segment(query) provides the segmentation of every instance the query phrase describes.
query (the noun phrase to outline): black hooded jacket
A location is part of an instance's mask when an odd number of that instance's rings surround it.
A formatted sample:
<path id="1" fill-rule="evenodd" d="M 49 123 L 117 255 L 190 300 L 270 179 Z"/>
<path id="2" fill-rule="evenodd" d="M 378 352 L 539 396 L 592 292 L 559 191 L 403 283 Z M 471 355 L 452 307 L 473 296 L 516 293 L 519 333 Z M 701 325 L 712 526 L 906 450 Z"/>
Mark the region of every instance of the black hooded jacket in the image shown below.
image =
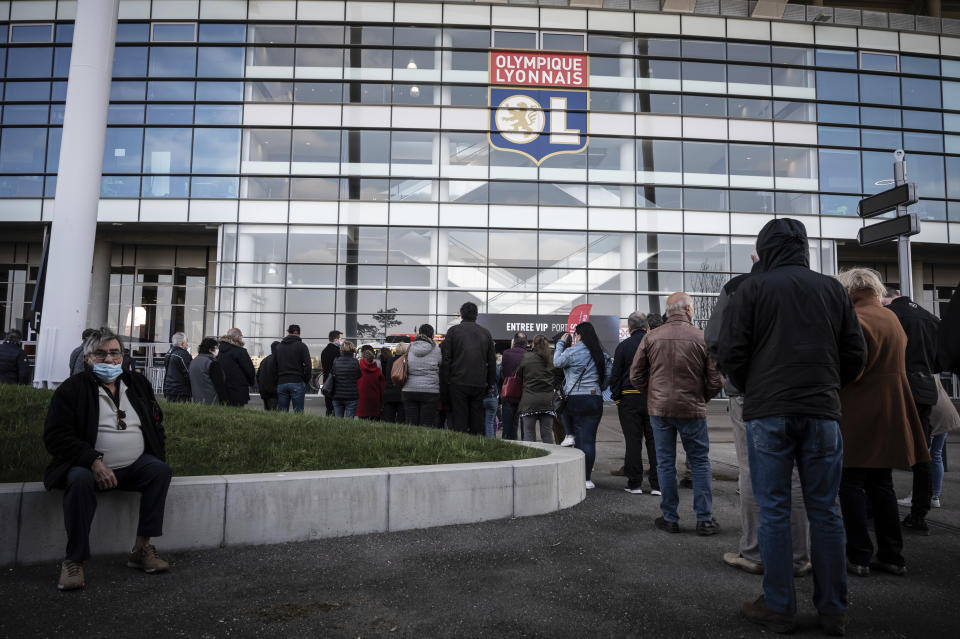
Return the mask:
<path id="1" fill-rule="evenodd" d="M 727 312 L 731 299 L 745 280 L 752 274 L 762 271 L 761 261 L 753 264 L 751 272 L 739 275 L 731 279 L 722 288 L 704 332 L 705 345 L 709 354 L 725 378 L 725 391 L 729 397 L 742 396 L 743 392 L 732 383 L 729 377 L 724 372 L 717 361 L 719 355 L 720 341 L 725 330 L 724 323 L 728 316 Z"/>
<path id="2" fill-rule="evenodd" d="M 938 334 L 940 330 L 940 320 L 907 297 L 897 297 L 886 307 L 896 314 L 908 338 L 906 350 L 906 370 L 912 393 L 916 404 L 933 405 L 937 403 L 938 393 L 934 374 L 939 373 Z"/>
<path id="3" fill-rule="evenodd" d="M 856 378 L 865 364 L 866 346 L 851 300 L 844 289 L 835 279 L 809 270 L 808 244 L 804 226 L 795 219 L 781 218 L 767 223 L 758 235 L 757 246 L 761 271 L 742 279 L 729 301 L 716 345 L 715 361 L 731 382 L 745 393 L 744 420 L 775 416 L 802 415 L 838 420 L 841 414 L 839 389 Z"/>
<path id="4" fill-rule="evenodd" d="M 312 370 L 312 363 L 308 347 L 302 341 L 299 335 L 289 334 L 272 349 L 275 359 L 277 384 L 301 382 L 308 385 Z"/>

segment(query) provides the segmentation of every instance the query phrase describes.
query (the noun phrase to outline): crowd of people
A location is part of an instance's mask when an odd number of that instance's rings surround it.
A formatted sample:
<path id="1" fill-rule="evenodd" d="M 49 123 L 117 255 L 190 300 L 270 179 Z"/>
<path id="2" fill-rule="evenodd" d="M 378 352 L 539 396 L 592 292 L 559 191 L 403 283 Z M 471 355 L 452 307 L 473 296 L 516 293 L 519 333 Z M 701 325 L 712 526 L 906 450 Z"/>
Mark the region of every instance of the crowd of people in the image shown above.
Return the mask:
<path id="1" fill-rule="evenodd" d="M 927 534 L 927 511 L 940 505 L 945 432 L 960 428 L 960 421 L 939 381 L 940 370 L 960 371 L 960 299 L 951 304 L 944 323 L 908 298 L 885 288 L 876 271 L 859 267 L 829 278 L 810 269 L 807 236 L 801 222 L 785 218 L 769 222 L 758 235 L 753 270 L 727 282 L 703 331 L 694 324 L 694 299 L 682 291 L 667 297 L 665 315 L 634 313 L 626 319 L 630 335 L 609 356 L 590 321 L 555 336 L 517 334 L 499 357 L 490 331 L 477 324 L 478 308 L 468 301 L 460 309 L 460 320 L 439 342 L 432 326 L 423 323 L 410 343 L 390 347 L 357 346 L 334 329 L 320 357 L 327 415 L 445 428 L 471 434 L 576 446 L 585 455 L 585 487 L 590 490 L 606 390 L 615 403 L 626 446 L 622 471 L 628 494 L 643 494 L 645 444 L 647 489 L 661 501 L 654 527 L 671 534 L 680 532 L 676 445 L 679 436 L 689 469 L 697 536 L 716 535 L 721 529 L 713 514 L 706 403 L 725 389 L 740 470 L 740 537 L 737 551 L 722 556 L 727 565 L 764 576 L 761 597 L 740 606 L 743 616 L 776 632 L 792 631 L 797 605 L 793 578 L 813 573 L 814 603 L 826 634 L 843 635 L 847 622 L 847 574 L 863 577 L 874 571 L 905 575 L 902 529 Z M 163 506 L 172 471 L 166 463 L 161 409 L 146 378 L 132 370 L 120 338 L 107 329 L 88 330 L 68 363 L 75 373 L 54 392 L 43 439 L 53 459 L 44 478 L 48 488 L 63 488 L 68 543 L 59 588 L 82 588 L 97 490 L 117 488 L 141 492 L 140 521 L 128 564 L 151 573 L 168 569 L 149 540 L 162 532 Z M 165 361 L 164 396 L 167 400 L 244 406 L 255 383 L 267 410 L 302 412 L 313 368 L 309 350 L 294 323 L 255 370 L 238 328 L 217 339 L 205 337 L 192 358 L 184 333 L 174 333 Z M 0 379 L 12 383 L 24 381 L 19 335 L 13 331 L 0 349 Z M 910 514 L 901 521 L 892 479 L 893 468 L 913 468 Z"/>

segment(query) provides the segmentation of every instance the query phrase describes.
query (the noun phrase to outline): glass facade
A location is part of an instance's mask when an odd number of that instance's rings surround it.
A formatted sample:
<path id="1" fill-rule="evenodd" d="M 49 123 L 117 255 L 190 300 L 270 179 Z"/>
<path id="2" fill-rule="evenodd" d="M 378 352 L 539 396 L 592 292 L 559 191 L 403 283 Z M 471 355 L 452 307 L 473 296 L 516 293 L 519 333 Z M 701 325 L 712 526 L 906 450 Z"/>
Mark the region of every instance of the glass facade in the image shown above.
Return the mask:
<path id="1" fill-rule="evenodd" d="M 754 234 L 774 215 L 798 216 L 808 225 L 812 266 L 830 273 L 836 269 L 836 241 L 856 236 L 856 201 L 888 187 L 894 148 L 906 149 L 910 179 L 919 183 L 921 218 L 933 223 L 924 241 L 947 243 L 960 214 L 960 58 L 868 47 L 804 44 L 806 37 L 778 38 L 765 20 L 768 37 L 688 34 L 661 21 L 624 32 L 589 23 L 609 11 L 560 11 L 547 20 L 536 8 L 396 4 L 385 2 L 347 3 L 341 14 L 265 16 L 267 5 L 281 11 L 313 3 L 201 2 L 194 17 L 159 11 L 154 1 L 152 15 L 120 11 L 101 185 L 102 200 L 142 221 L 148 204 L 152 221 L 218 225 L 217 268 L 212 285 L 205 333 L 238 325 L 260 353 L 294 321 L 309 340 L 320 340 L 334 326 L 365 340 L 411 332 L 423 321 L 445 330 L 463 301 L 474 301 L 485 313 L 562 315 L 578 304 L 591 303 L 595 314 L 625 316 L 634 310 L 661 311 L 665 295 L 682 288 L 696 295 L 704 317 L 723 282 L 749 267 Z M 54 197 L 72 37 L 71 20 L 1 24 L 0 204 Z M 579 52 L 589 54 L 589 143 L 583 151 L 550 156 L 541 162 L 490 146 L 489 62 L 491 48 Z M 486 21 L 457 17 L 457 12 L 485 13 Z M 184 328 L 170 315 L 170 330 Z"/>

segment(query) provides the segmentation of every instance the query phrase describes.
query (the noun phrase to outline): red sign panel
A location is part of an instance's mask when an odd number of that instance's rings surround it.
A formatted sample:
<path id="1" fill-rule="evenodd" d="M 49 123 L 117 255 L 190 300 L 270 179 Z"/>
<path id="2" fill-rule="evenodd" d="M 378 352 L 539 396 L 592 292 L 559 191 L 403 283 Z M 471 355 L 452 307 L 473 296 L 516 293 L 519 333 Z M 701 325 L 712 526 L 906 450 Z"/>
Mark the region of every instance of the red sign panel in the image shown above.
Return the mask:
<path id="1" fill-rule="evenodd" d="M 542 86 L 576 88 L 588 88 L 588 54 L 553 53 L 526 51 L 508 51 L 490 50 L 490 85 L 526 86 Z"/>

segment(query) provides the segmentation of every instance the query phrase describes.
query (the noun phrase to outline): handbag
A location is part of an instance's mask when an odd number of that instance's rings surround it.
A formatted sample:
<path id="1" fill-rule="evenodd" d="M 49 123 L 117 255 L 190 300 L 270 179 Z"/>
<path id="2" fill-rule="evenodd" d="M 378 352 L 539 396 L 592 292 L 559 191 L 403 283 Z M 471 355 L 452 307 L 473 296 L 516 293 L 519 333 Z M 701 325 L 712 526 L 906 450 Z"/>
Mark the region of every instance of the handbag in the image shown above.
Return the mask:
<path id="1" fill-rule="evenodd" d="M 331 373 L 326 379 L 321 387 L 321 392 L 324 396 L 328 397 L 332 396 L 334 392 L 335 382 L 335 375 Z"/>
<path id="2" fill-rule="evenodd" d="M 510 401 L 514 403 L 519 402 L 522 395 L 523 388 L 523 384 L 521 379 L 515 375 L 504 378 L 500 395 L 502 399 Z"/>
<path id="3" fill-rule="evenodd" d="M 394 386 L 401 387 L 406 383 L 408 376 L 407 354 L 405 352 L 392 364 L 390 373 L 391 381 Z"/>
<path id="4" fill-rule="evenodd" d="M 561 388 L 558 392 L 559 397 L 555 397 L 554 404 L 555 411 L 559 417 L 559 415 L 566 410 L 566 407 L 569 397 Z M 590 363 L 588 363 L 581 372 L 572 388 L 575 388 L 579 385 L 586 370 Z"/>

